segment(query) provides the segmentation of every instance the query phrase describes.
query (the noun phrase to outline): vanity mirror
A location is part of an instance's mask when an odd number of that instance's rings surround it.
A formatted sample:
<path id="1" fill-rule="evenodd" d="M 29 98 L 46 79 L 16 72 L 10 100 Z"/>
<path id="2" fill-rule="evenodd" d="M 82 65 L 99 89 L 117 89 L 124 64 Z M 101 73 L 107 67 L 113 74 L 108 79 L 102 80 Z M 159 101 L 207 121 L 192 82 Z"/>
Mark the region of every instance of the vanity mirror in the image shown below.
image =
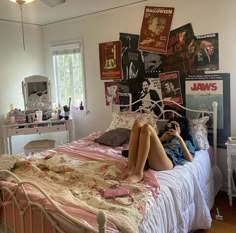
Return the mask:
<path id="1" fill-rule="evenodd" d="M 24 99 L 25 111 L 34 111 L 41 110 L 44 112 L 51 111 L 52 108 L 51 93 L 50 81 L 49 81 L 48 77 L 38 75 L 34 75 L 32 76 L 26 77 L 22 82 L 22 87 L 23 95 Z"/>

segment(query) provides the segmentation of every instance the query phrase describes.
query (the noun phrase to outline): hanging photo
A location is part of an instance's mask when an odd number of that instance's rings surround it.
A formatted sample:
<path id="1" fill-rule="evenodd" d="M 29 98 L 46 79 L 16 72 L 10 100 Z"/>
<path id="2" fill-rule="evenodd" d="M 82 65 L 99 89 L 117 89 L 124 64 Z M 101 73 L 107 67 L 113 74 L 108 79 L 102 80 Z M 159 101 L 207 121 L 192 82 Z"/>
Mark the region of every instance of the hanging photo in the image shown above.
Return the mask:
<path id="1" fill-rule="evenodd" d="M 174 12 L 174 8 L 166 7 L 162 7 L 146 6 L 144 12 L 139 41 L 139 45 L 138 47 L 140 50 L 151 51 L 162 54 L 166 53 L 169 36 L 170 29 Z"/>
<path id="2" fill-rule="evenodd" d="M 121 72 L 121 58 L 120 60 L 121 54 L 121 45 L 120 41 L 112 41 L 114 42 L 100 43 L 99 46 L 100 68 L 101 80 L 117 80 L 122 79 Z"/>
<path id="3" fill-rule="evenodd" d="M 138 50 L 138 45 L 139 35 L 124 33 L 120 33 L 120 38 L 122 49 L 121 56 L 122 62 L 122 75 L 124 80 L 138 79 L 142 79 L 144 75 L 144 66 L 143 57 L 141 51 Z"/>
<path id="4" fill-rule="evenodd" d="M 167 100 L 171 100 L 176 102 L 180 104 L 184 103 L 183 102 L 182 94 L 181 90 L 179 72 L 177 71 L 173 71 L 171 72 L 161 73 L 159 77 L 160 77 L 161 86 L 162 92 L 162 98 Z"/>
<path id="5" fill-rule="evenodd" d="M 218 37 L 218 33 L 211 33 L 213 34 L 208 34 L 196 36 L 196 54 L 195 59 L 197 70 L 209 71 L 218 70 L 219 70 L 219 54 Z"/>
<path id="6" fill-rule="evenodd" d="M 155 53 L 144 51 L 143 50 L 143 55 L 145 71 L 145 77 L 148 78 L 157 78 L 159 77 L 159 73 L 162 72 L 162 66 L 164 62 L 165 58 L 165 55 L 163 55 Z"/>
<path id="7" fill-rule="evenodd" d="M 105 82 L 105 93 L 106 105 L 110 105 L 111 103 L 115 104 L 119 104 L 118 86 L 117 82 Z"/>
<path id="8" fill-rule="evenodd" d="M 169 41 L 168 44 L 165 62 L 163 66 L 163 72 L 166 72 L 178 70 L 180 75 L 180 77 L 184 77 L 188 74 L 191 74 L 196 72 L 194 64 L 196 44 L 194 33 L 191 23 L 188 23 L 170 31 Z"/>

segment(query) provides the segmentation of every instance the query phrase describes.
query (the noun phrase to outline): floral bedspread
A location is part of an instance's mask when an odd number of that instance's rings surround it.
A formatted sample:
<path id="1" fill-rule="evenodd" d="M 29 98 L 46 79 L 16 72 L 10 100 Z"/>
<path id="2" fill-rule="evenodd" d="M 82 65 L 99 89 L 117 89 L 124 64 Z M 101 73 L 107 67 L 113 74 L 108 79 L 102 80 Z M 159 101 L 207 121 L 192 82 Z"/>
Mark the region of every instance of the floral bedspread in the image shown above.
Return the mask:
<path id="1" fill-rule="evenodd" d="M 17 160 L 14 172 L 20 179 L 31 181 L 37 184 L 42 188 L 47 191 L 48 195 L 60 206 L 65 210 L 74 209 L 73 214 L 76 217 L 80 217 L 80 211 L 87 211 L 92 214 L 86 220 L 91 224 L 96 223 L 96 215 L 99 210 L 103 210 L 108 217 L 109 222 L 107 232 L 118 232 L 112 229 L 114 224 L 119 231 L 126 233 L 138 232 L 138 227 L 141 223 L 144 217 L 145 212 L 149 209 L 156 200 L 158 192 L 159 186 L 157 182 L 153 177 L 150 171 L 145 174 L 144 182 L 136 184 L 121 183 L 119 177 L 123 174 L 124 169 L 127 164 L 127 159 L 120 156 L 115 156 L 115 150 L 111 153 L 106 153 L 110 148 L 94 144 L 93 140 L 94 136 L 60 147 L 54 151 L 50 151 L 26 159 L 22 158 Z M 115 187 L 128 187 L 132 198 L 128 197 L 122 197 L 115 199 L 105 199 L 103 195 L 105 189 Z"/>

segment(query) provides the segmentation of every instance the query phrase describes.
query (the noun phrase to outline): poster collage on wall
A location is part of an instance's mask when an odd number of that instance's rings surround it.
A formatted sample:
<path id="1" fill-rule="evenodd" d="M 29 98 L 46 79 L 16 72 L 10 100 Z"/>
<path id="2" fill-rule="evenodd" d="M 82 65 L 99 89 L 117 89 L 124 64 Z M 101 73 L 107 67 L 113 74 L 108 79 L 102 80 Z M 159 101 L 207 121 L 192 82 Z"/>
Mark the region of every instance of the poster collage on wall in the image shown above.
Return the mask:
<path id="1" fill-rule="evenodd" d="M 175 29 L 171 30 L 172 20 L 174 15 L 175 9 L 171 7 L 167 7 L 145 6 L 143 18 L 139 35 L 122 32 L 120 32 L 117 41 L 108 42 L 99 44 L 99 48 L 101 79 L 105 81 L 105 90 L 106 104 L 110 105 L 111 101 L 116 104 L 128 104 L 119 98 L 119 93 L 128 93 L 133 102 L 147 98 L 156 101 L 160 99 L 172 100 L 189 108 L 205 109 L 212 110 L 212 101 L 216 100 L 219 106 L 218 113 L 218 129 L 230 128 L 225 125 L 225 119 L 229 119 L 225 116 L 223 105 L 224 99 L 230 100 L 229 73 L 219 74 L 214 72 L 219 70 L 219 36 L 217 32 L 211 32 L 207 34 L 195 35 L 191 22 L 189 22 Z M 133 111 L 141 107 L 151 110 L 158 115 L 159 111 L 152 110 L 153 105 L 146 102 L 148 101 L 140 101 L 139 104 L 133 105 Z M 198 91 L 194 91 L 194 87 L 198 89 Z M 204 104 L 198 103 L 202 101 Z"/>

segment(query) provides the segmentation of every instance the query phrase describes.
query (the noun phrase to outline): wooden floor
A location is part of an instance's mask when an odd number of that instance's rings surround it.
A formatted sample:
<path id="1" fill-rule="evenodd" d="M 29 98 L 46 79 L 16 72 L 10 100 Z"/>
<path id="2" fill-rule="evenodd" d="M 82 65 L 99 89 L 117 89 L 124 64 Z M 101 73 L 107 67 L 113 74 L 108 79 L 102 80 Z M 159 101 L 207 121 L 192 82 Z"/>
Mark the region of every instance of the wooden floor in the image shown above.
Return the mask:
<path id="1" fill-rule="evenodd" d="M 233 207 L 229 207 L 229 202 L 227 194 L 224 192 L 220 192 L 216 197 L 215 204 L 212 210 L 211 215 L 213 220 L 211 229 L 207 230 L 199 230 L 194 233 L 236 233 L 236 198 L 233 199 Z M 216 212 L 216 208 L 218 208 L 220 213 L 223 217 L 223 221 L 217 220 L 215 218 Z"/>

